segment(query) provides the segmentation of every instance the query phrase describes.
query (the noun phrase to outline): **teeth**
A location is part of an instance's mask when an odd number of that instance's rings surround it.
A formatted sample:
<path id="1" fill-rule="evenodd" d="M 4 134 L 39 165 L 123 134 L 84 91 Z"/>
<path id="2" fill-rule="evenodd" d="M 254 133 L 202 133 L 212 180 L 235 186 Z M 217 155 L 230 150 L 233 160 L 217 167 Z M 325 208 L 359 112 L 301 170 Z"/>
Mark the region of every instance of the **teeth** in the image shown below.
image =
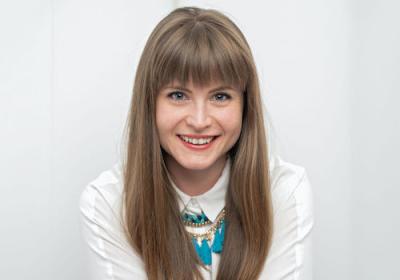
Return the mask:
<path id="1" fill-rule="evenodd" d="M 180 138 L 184 140 L 186 142 L 197 145 L 201 145 L 210 143 L 213 139 L 215 137 L 203 138 L 191 138 L 184 136 L 180 136 Z"/>

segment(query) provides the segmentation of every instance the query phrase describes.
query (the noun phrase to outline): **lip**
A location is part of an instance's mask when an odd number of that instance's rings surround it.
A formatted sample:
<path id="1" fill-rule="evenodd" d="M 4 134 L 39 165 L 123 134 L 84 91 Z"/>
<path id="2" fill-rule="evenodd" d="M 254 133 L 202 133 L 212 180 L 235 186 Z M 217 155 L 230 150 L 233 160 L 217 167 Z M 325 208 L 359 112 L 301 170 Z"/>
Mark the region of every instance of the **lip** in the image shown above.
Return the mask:
<path id="1" fill-rule="evenodd" d="M 205 138 L 210 137 L 214 137 L 214 138 L 210 143 L 201 145 L 197 145 L 186 142 L 178 135 L 177 136 L 178 138 L 185 147 L 192 150 L 198 151 L 202 151 L 208 149 L 212 146 L 219 136 L 211 136 L 193 137 L 194 138 L 200 138 L 204 137 Z M 184 135 L 185 136 L 189 137 L 190 136 Z"/>
<path id="2" fill-rule="evenodd" d="M 197 139 L 202 138 L 217 137 L 220 135 L 200 135 L 196 134 L 198 135 L 190 134 L 180 134 L 177 136 L 185 136 L 191 138 Z"/>

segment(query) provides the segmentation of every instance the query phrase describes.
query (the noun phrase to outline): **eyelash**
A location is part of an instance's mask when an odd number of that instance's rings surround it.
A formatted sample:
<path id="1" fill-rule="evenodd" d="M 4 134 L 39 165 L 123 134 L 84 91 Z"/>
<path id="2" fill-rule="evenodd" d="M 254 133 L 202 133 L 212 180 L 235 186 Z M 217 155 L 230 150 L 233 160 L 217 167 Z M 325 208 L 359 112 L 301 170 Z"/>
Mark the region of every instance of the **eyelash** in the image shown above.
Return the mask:
<path id="1" fill-rule="evenodd" d="M 185 95 L 185 93 L 180 91 L 174 91 L 170 93 L 169 92 L 168 97 L 171 99 L 176 102 L 181 102 L 184 100 L 182 99 L 174 99 L 173 96 L 178 93 Z M 231 97 L 229 94 L 222 92 L 216 94 L 213 96 L 223 96 L 226 98 L 223 100 L 215 100 L 218 102 L 223 102 L 228 100 L 232 98 Z"/>

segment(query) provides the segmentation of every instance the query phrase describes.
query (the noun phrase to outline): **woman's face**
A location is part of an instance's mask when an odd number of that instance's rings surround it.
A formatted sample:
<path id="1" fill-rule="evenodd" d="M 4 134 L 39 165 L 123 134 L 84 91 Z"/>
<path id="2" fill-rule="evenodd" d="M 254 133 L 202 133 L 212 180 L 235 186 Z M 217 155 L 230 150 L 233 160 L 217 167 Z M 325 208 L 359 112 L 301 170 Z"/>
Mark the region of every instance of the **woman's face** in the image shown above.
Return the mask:
<path id="1" fill-rule="evenodd" d="M 167 152 L 170 157 L 169 160 L 173 160 L 185 169 L 202 170 L 209 168 L 220 159 L 224 158 L 226 154 L 237 141 L 240 135 L 242 123 L 243 103 L 243 94 L 238 88 L 225 85 L 218 82 L 213 82 L 205 87 L 195 87 L 190 81 L 185 89 L 176 81 L 160 89 L 156 101 L 156 123 L 162 148 Z"/>

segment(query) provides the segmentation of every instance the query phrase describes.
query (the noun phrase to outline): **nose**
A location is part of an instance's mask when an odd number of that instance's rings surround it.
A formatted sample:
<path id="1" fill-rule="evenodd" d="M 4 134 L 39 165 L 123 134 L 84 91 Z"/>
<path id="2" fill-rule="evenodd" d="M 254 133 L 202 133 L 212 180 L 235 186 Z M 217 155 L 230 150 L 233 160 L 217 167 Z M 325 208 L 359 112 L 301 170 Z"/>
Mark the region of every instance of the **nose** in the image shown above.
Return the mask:
<path id="1" fill-rule="evenodd" d="M 191 109 L 190 107 L 190 111 L 186 120 L 187 125 L 192 127 L 196 130 L 203 130 L 211 126 L 211 118 L 209 110 L 208 112 L 207 104 L 203 103 L 198 103 L 196 104 Z"/>

